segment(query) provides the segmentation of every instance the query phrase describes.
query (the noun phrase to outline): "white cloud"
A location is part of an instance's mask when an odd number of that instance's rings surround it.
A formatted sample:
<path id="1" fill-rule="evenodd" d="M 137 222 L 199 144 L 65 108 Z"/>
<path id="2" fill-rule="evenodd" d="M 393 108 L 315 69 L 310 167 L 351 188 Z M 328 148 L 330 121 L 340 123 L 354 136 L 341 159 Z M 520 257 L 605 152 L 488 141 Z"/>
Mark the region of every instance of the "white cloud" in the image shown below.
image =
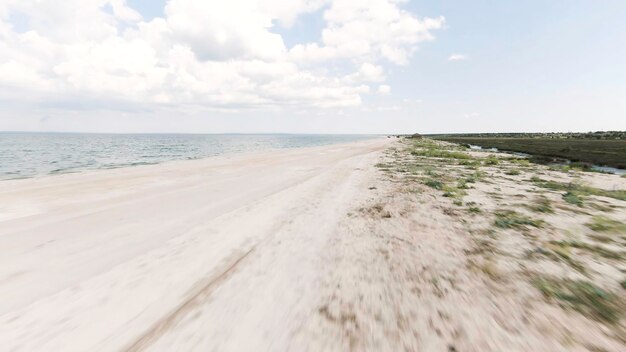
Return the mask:
<path id="1" fill-rule="evenodd" d="M 391 87 L 388 85 L 380 85 L 378 88 L 378 93 L 380 94 L 387 95 L 391 93 Z"/>
<path id="2" fill-rule="evenodd" d="M 445 21 L 444 17 L 419 19 L 398 6 L 403 0 L 334 0 L 324 14 L 324 18 L 327 22 L 327 26 L 322 33 L 322 43 L 313 43 L 296 45 L 291 51 L 292 56 L 298 61 L 319 61 L 333 59 L 349 59 L 368 62 L 384 60 L 396 64 L 407 64 L 410 56 L 416 49 L 416 45 L 421 42 L 433 40 L 432 30 L 443 28 Z"/>
<path id="3" fill-rule="evenodd" d="M 452 54 L 448 59 L 448 61 L 463 61 L 468 59 L 468 57 L 464 54 Z"/>
<path id="4" fill-rule="evenodd" d="M 66 106 L 63 102 L 74 101 L 88 107 L 114 109 L 118 106 L 168 106 L 201 109 L 274 109 L 294 107 L 299 109 L 356 106 L 362 104 L 362 95 L 371 92 L 367 84 L 378 83 L 378 93 L 389 94 L 391 88 L 385 84 L 387 65 L 406 64 L 419 43 L 433 39 L 432 31 L 442 27 L 444 18 L 419 18 L 400 7 L 402 0 L 232 0 L 224 2 L 184 0 L 169 0 L 162 17 L 147 21 L 124 0 L 5 0 L 0 5 L 0 101 L 11 100 L 15 103 Z M 302 14 L 323 10 L 325 25 L 318 43 L 303 43 L 287 48 L 281 36 L 274 31 L 275 24 L 288 27 Z M 27 17 L 28 29 L 19 33 L 9 20 L 15 12 Z M 326 70 L 330 61 L 341 64 L 342 70 Z"/>

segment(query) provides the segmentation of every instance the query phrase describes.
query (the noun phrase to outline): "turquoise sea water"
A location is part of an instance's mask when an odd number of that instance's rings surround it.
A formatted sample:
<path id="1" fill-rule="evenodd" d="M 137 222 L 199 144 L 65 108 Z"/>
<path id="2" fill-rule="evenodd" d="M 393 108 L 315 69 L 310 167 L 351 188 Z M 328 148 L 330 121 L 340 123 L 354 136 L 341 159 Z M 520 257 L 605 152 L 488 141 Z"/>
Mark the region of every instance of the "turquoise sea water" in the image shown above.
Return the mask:
<path id="1" fill-rule="evenodd" d="M 280 134 L 243 135 L 233 134 L 208 135 L 176 134 L 86 134 L 64 133 L 0 133 L 0 180 L 33 177 L 43 175 L 65 173 L 96 169 L 106 169 L 158 163 L 175 160 L 195 159 L 223 154 L 289 148 L 307 147 L 362 140 L 375 137 L 363 135 L 302 135 Z"/>

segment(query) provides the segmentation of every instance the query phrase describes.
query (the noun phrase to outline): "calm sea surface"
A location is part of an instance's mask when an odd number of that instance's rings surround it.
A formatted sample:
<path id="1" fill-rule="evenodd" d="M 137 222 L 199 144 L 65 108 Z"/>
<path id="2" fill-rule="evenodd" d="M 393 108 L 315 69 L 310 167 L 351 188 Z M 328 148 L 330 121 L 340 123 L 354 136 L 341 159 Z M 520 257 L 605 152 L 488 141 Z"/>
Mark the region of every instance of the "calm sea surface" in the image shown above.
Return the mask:
<path id="1" fill-rule="evenodd" d="M 0 180 L 31 177 L 41 175 L 65 173 L 96 169 L 106 169 L 159 163 L 174 160 L 195 159 L 229 153 L 315 146 L 368 139 L 374 136 L 354 135 L 301 135 L 279 134 L 247 135 L 199 135 L 177 134 L 78 134 L 52 133 L 0 133 Z"/>

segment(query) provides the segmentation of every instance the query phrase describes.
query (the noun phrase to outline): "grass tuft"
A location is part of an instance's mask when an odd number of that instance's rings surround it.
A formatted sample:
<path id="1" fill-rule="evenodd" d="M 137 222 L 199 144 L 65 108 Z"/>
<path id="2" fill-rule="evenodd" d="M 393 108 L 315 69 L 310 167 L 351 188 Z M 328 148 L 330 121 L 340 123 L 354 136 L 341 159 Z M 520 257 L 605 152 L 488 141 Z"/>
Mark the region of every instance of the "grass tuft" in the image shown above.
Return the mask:
<path id="1" fill-rule="evenodd" d="M 532 284 L 541 291 L 544 297 L 558 301 L 563 308 L 571 308 L 586 316 L 595 320 L 607 322 L 612 324 L 618 323 L 621 317 L 621 311 L 623 308 L 623 304 L 619 298 L 614 294 L 604 290 L 587 281 L 577 280 L 542 278 L 533 279 Z"/>
<path id="2" fill-rule="evenodd" d="M 496 227 L 503 228 L 523 228 L 529 226 L 539 228 L 543 227 L 544 223 L 542 220 L 535 220 L 511 210 L 503 210 L 495 212 L 496 218 L 494 224 Z"/>
<path id="3" fill-rule="evenodd" d="M 535 212 L 544 213 L 554 213 L 554 210 L 551 204 L 550 200 L 545 197 L 540 197 L 536 199 L 527 207 L 531 210 Z"/>
<path id="4" fill-rule="evenodd" d="M 505 172 L 506 176 L 507 175 L 515 176 L 520 175 L 521 172 L 519 170 L 513 169 L 511 169 Z"/>
<path id="5" fill-rule="evenodd" d="M 626 234 L 626 224 L 610 218 L 603 216 L 594 216 L 591 222 L 585 225 L 592 230 L 598 232 L 602 232 L 618 234 Z"/>
<path id="6" fill-rule="evenodd" d="M 572 191 L 568 191 L 562 196 L 564 201 L 570 204 L 579 206 L 579 207 L 583 205 L 583 198 L 576 192 Z"/>
<path id="7" fill-rule="evenodd" d="M 487 165 L 498 165 L 499 163 L 499 162 L 498 158 L 493 155 L 489 155 L 484 161 L 484 164 Z"/>
<path id="8" fill-rule="evenodd" d="M 431 179 L 429 179 L 423 182 L 427 186 L 435 189 L 440 190 L 443 188 L 443 183 L 437 180 Z"/>

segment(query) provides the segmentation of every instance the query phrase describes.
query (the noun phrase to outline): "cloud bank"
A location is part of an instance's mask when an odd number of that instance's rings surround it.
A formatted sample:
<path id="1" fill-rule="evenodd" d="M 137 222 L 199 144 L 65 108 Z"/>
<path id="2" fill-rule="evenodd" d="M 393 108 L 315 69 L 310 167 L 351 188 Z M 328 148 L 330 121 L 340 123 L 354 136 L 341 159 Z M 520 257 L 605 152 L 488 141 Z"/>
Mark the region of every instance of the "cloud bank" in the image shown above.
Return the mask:
<path id="1" fill-rule="evenodd" d="M 326 108 L 359 106 L 367 94 L 389 93 L 390 88 L 384 84 L 389 67 L 407 64 L 420 43 L 435 39 L 432 32 L 443 27 L 445 18 L 420 18 L 402 8 L 404 0 L 240 0 L 216 1 L 171 0 L 166 3 L 163 16 L 147 21 L 123 0 L 5 0 L 0 3 L 0 101 L 65 109 L 140 109 L 143 105 L 194 109 L 239 110 L 243 109 Z M 302 42 L 288 48 L 278 30 L 288 31 L 302 14 L 322 15 L 324 26 L 317 42 Z"/>

